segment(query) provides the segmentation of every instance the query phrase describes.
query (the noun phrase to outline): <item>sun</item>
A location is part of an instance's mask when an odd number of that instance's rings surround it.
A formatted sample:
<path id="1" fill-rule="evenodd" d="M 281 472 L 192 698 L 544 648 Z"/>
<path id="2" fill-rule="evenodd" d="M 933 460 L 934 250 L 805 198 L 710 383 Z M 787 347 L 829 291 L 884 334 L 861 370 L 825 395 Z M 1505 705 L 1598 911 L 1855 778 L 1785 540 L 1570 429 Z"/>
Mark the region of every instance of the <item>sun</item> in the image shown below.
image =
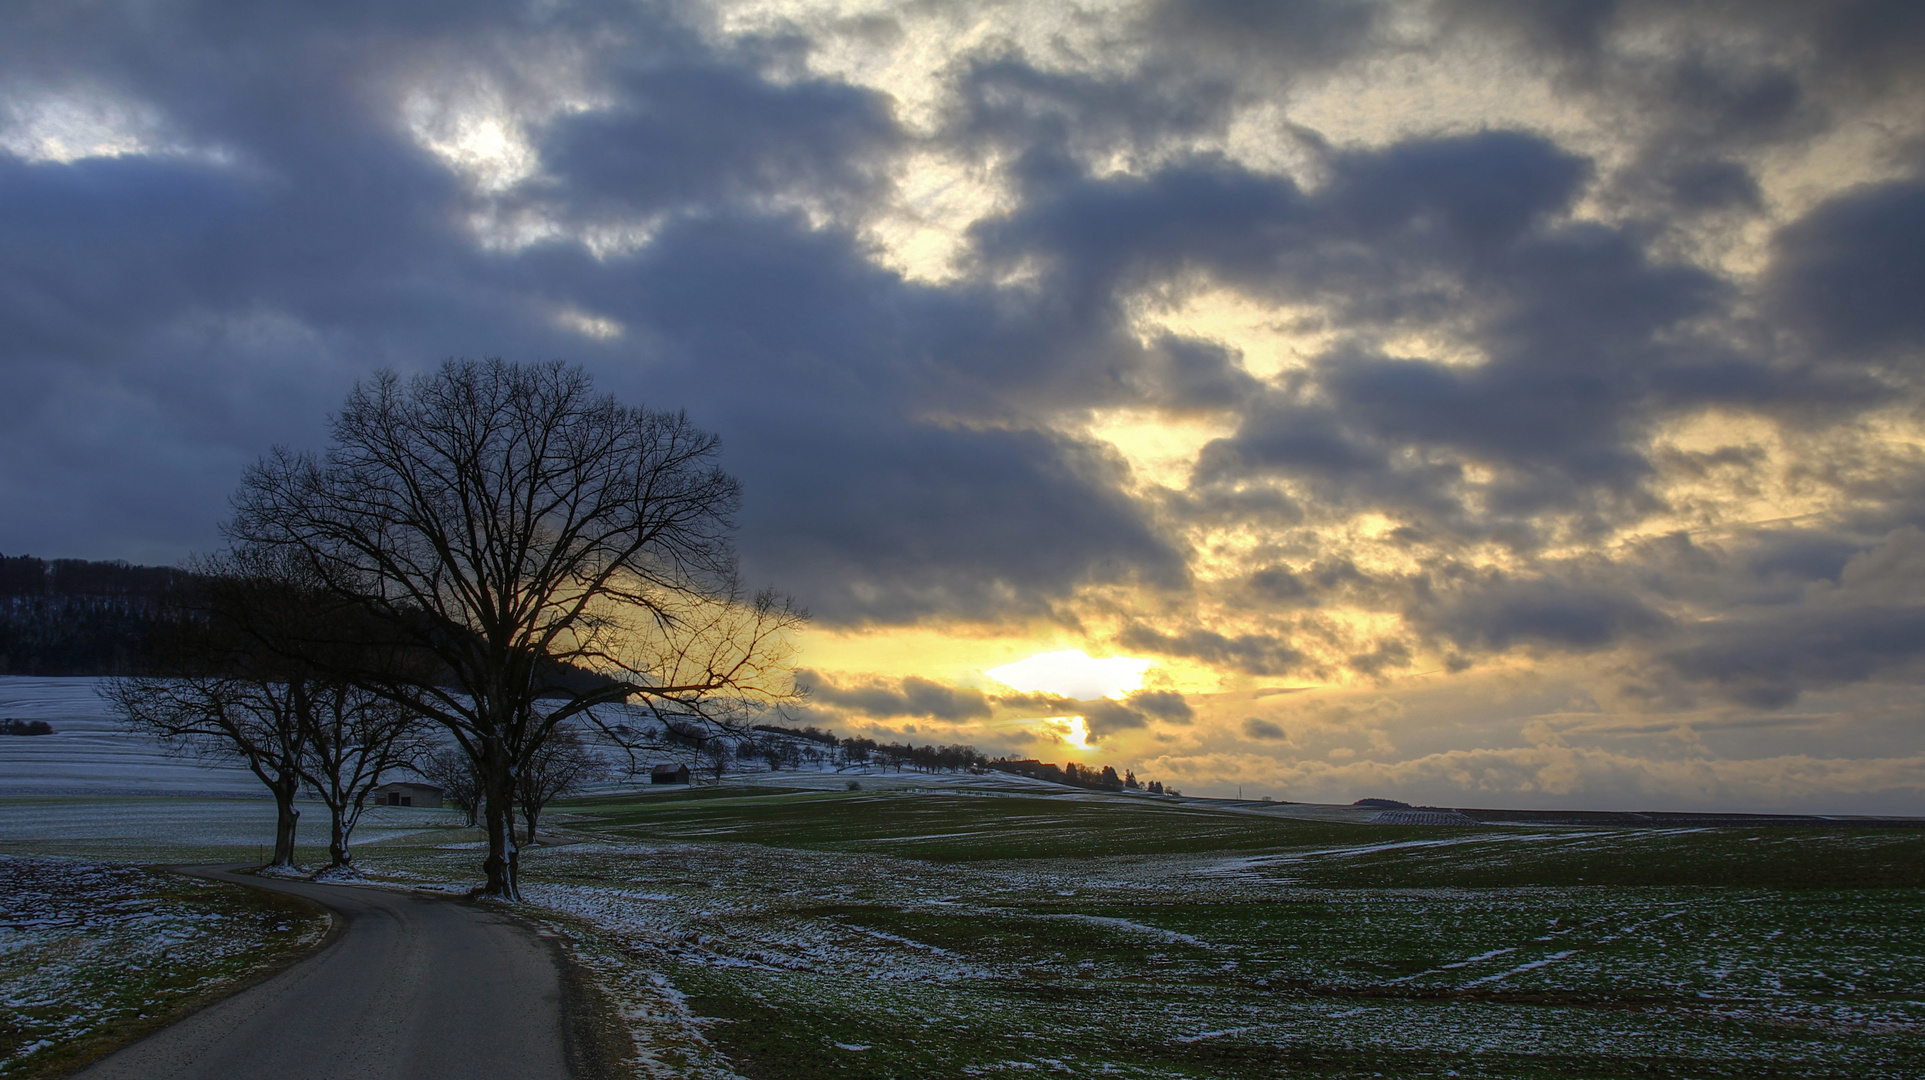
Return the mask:
<path id="1" fill-rule="evenodd" d="M 1084 717 L 1074 716 L 1057 720 L 1055 724 L 1065 743 L 1077 749 L 1084 750 L 1091 749 L 1088 739 L 1089 735 Z"/>
<path id="2" fill-rule="evenodd" d="M 1141 687 L 1146 673 L 1155 664 L 1152 660 L 1129 657 L 1091 658 L 1080 648 L 1033 655 L 1026 659 L 988 670 L 987 675 L 1021 692 L 1048 693 L 1078 700 L 1118 698 Z"/>

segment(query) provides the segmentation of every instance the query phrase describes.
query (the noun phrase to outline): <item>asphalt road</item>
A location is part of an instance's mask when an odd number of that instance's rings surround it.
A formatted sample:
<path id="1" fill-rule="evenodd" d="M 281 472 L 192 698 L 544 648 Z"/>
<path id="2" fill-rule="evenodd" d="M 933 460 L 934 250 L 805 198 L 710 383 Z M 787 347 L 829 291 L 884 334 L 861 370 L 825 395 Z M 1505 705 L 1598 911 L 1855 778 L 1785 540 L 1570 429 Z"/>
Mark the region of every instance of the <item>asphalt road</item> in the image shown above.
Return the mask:
<path id="1" fill-rule="evenodd" d="M 332 944 L 274 976 L 75 1073 L 86 1080 L 378 1080 L 382 1078 L 485 1080 L 568 1080 L 561 1015 L 562 983 L 553 954 L 524 925 L 466 903 L 383 890 L 241 877 L 212 866 L 189 872 L 305 896 L 335 911 L 346 925 Z"/>

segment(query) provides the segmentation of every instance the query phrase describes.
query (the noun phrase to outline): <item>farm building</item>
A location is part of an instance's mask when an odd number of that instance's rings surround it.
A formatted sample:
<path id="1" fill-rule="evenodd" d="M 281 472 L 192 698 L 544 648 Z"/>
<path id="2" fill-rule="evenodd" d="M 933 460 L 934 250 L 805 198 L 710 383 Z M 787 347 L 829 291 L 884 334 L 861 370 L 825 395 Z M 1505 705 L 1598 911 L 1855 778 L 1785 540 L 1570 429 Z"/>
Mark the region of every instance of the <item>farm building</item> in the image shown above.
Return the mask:
<path id="1" fill-rule="evenodd" d="M 658 764 L 651 770 L 651 784 L 657 785 L 668 784 L 675 784 L 686 785 L 690 783 L 690 772 L 688 766 L 684 764 Z"/>
<path id="2" fill-rule="evenodd" d="M 440 787 L 430 784 L 414 782 L 392 782 L 375 787 L 370 791 L 365 801 L 370 805 L 426 807 L 437 808 L 443 806 L 443 792 Z"/>

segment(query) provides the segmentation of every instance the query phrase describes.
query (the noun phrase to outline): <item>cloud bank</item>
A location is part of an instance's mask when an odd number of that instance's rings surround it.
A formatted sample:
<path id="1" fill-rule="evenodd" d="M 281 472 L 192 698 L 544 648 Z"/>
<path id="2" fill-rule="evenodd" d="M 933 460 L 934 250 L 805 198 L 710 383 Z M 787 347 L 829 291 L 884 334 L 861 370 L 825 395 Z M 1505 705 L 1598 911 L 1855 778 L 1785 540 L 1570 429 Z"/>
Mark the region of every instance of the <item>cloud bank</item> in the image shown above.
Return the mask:
<path id="1" fill-rule="evenodd" d="M 719 434 L 747 493 L 740 546 L 749 576 L 795 592 L 827 634 L 1000 636 L 1158 659 L 1164 679 L 1145 695 L 1078 706 L 1104 751 L 1158 761 L 1196 791 L 1263 761 L 1278 783 L 1322 790 L 1407 783 L 1508 797 L 1755 799 L 1789 789 L 1895 806 L 1923 795 L 1917 697 L 1925 626 L 1914 563 L 1924 517 L 1925 15 L 1894 1 L 1550 5 L 1493 0 L 1122 3 L 1069 13 L 1011 5 L 399 4 L 301 9 L 193 0 L 85 5 L 25 0 L 0 17 L 0 552 L 167 561 L 209 546 L 241 468 L 276 442 L 315 447 L 346 388 L 378 368 L 424 371 L 448 356 L 570 359 L 632 403 L 682 407 Z M 1743 735 L 1518 758 L 1519 717 L 1421 711 L 1436 678 L 1483 686 L 1553 670 L 1562 681 L 1543 709 L 1695 731 L 1818 710 L 1868 731 L 1860 758 L 1828 757 L 1839 728 L 1719 727 Z M 1011 696 L 956 664 L 925 670 L 899 658 L 818 673 L 814 706 L 827 716 L 936 722 L 1027 752 Z M 1373 720 L 1331 746 L 1278 702 L 1345 702 L 1364 692 L 1401 704 L 1396 736 Z"/>

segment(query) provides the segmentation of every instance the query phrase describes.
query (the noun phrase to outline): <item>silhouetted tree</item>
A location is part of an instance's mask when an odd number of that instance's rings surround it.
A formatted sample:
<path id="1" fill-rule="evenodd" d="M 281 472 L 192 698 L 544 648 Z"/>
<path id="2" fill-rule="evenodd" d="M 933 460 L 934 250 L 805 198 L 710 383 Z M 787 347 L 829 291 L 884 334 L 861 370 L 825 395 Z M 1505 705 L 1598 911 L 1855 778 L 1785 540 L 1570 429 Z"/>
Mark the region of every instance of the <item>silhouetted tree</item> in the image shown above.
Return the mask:
<path id="1" fill-rule="evenodd" d="M 351 864 L 350 840 L 369 794 L 385 773 L 408 765 L 423 750 L 421 718 L 410 708 L 363 688 L 332 680 L 314 679 L 291 685 L 288 690 L 306 737 L 299 760 L 302 777 L 330 811 L 330 868 L 343 870 Z"/>
<path id="2" fill-rule="evenodd" d="M 267 678 L 198 673 L 179 677 L 121 677 L 104 682 L 100 693 L 124 725 L 156 736 L 178 749 L 206 756 L 241 761 L 263 782 L 275 799 L 277 818 L 271 867 L 293 867 L 299 811 L 293 804 L 301 784 L 301 758 L 306 749 L 307 727 L 301 723 L 287 683 Z"/>
<path id="3" fill-rule="evenodd" d="M 412 767 L 414 771 L 442 789 L 444 797 L 463 811 L 468 826 L 473 827 L 478 823 L 481 800 L 480 782 L 473 759 L 458 746 L 447 746 L 417 760 Z"/>
<path id="4" fill-rule="evenodd" d="M 517 777 L 517 796 L 526 825 L 527 841 L 535 844 L 539 814 L 549 803 L 605 776 L 607 771 L 605 763 L 572 729 L 555 729 L 529 758 Z"/>
<path id="5" fill-rule="evenodd" d="M 354 389 L 331 424 L 332 447 L 321 457 L 278 449 L 247 472 L 226 531 L 231 540 L 296 559 L 337 602 L 377 625 L 387 640 L 433 658 L 435 671 L 399 664 L 353 677 L 442 724 L 476 763 L 489 842 L 485 868 L 489 895 L 518 900 L 518 857 L 511 820 L 517 775 L 560 723 L 575 717 L 606 725 L 596 706 L 630 701 L 723 727 L 744 726 L 759 708 L 793 695 L 787 634 L 805 617 L 783 597 L 767 592 L 745 597 L 737 584 L 730 538 L 740 487 L 714 464 L 720 443 L 679 413 L 633 409 L 594 393 L 585 372 L 558 363 L 455 362 L 407 382 L 388 372 Z"/>
<path id="6" fill-rule="evenodd" d="M 698 751 L 698 756 L 702 765 L 713 774 L 713 780 L 716 784 L 720 783 L 728 766 L 733 762 L 735 755 L 735 747 L 724 738 L 713 738 L 702 744 Z"/>

